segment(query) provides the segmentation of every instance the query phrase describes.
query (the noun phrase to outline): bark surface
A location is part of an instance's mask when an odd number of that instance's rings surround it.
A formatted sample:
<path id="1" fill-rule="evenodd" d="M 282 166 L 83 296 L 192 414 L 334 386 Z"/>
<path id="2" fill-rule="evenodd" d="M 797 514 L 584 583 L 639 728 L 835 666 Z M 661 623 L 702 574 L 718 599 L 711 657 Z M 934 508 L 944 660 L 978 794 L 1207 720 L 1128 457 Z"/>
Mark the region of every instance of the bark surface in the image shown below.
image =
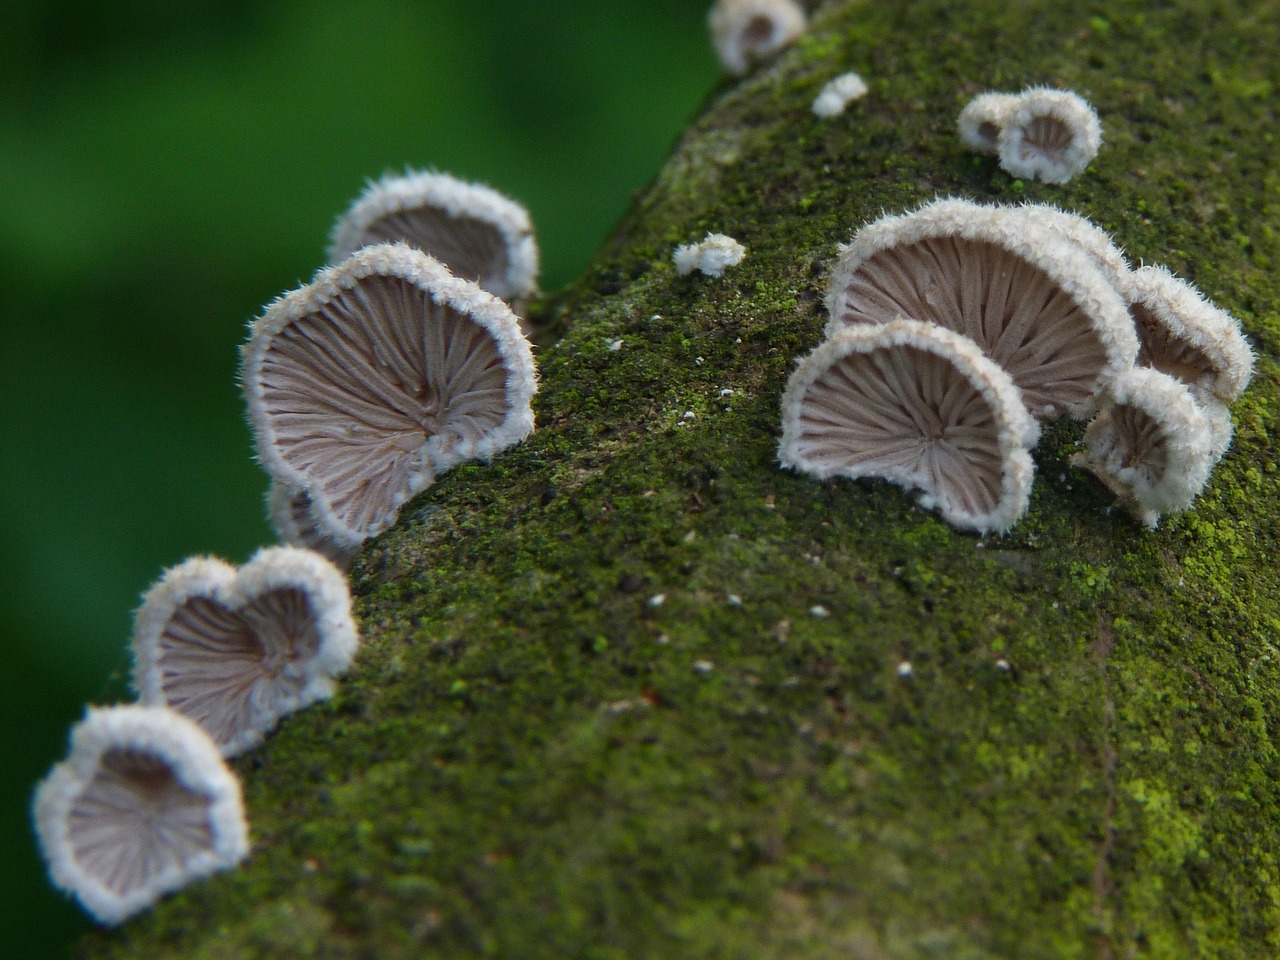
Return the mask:
<path id="1" fill-rule="evenodd" d="M 93 958 L 708 958 L 871 959 L 1258 958 L 1280 954 L 1280 682 L 1276 424 L 1280 207 L 1276 115 L 1280 14 L 1277 3 L 921 0 L 907 4 L 830 1 L 815 10 L 810 33 L 777 60 L 717 90 L 582 281 L 538 309 L 545 325 L 535 435 L 491 464 L 458 468 L 406 508 L 398 527 L 366 548 L 352 572 L 365 644 L 335 700 L 288 719 L 261 749 L 240 760 L 255 851 L 242 870 L 202 883 L 114 933 L 91 936 L 81 953 Z M 1045 428 L 1031 513 L 1005 537 L 958 534 L 887 483 L 817 482 L 777 468 L 778 401 L 794 360 L 821 340 L 825 278 L 836 248 L 866 221 L 942 195 L 1052 202 L 1093 218 L 1137 260 L 1167 264 L 1241 319 L 1260 357 L 1254 384 L 1234 408 L 1236 440 L 1195 508 L 1148 533 L 1069 463 L 1083 426 L 1062 420 Z M 954 119 L 974 93 L 1055 84 L 1083 93 L 1102 114 L 1105 144 L 1090 170 L 1063 187 L 1016 181 L 960 144 Z M 747 244 L 748 258 L 720 279 L 675 274 L 671 251 L 712 231 Z M 853 68 L 872 91 L 834 120 L 815 117 L 809 104 L 829 78 Z"/>

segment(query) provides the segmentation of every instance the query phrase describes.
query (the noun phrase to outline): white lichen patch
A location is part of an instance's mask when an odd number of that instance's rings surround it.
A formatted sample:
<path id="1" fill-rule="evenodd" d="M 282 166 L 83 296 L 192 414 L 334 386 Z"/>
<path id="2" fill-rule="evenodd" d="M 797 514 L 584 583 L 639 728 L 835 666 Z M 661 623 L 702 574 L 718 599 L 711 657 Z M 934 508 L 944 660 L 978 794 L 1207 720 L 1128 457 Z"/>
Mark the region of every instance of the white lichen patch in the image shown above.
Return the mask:
<path id="1" fill-rule="evenodd" d="M 732 237 L 721 234 L 708 233 L 702 242 L 678 246 L 673 253 L 673 259 L 677 272 L 682 276 L 698 271 L 709 276 L 721 277 L 727 268 L 741 263 L 747 252 L 747 248 Z"/>
<path id="2" fill-rule="evenodd" d="M 133 705 L 90 710 L 72 732 L 70 753 L 37 788 L 33 805 L 37 836 L 55 886 L 74 896 L 97 921 L 113 926 L 153 905 L 162 897 L 212 873 L 234 867 L 248 854 L 249 843 L 239 784 L 210 737 L 193 722 L 168 709 Z"/>
<path id="3" fill-rule="evenodd" d="M 842 114 L 850 103 L 865 96 L 868 92 L 868 87 L 863 78 L 855 72 L 849 72 L 834 78 L 825 85 L 813 102 L 812 110 L 818 117 L 829 118 Z"/>

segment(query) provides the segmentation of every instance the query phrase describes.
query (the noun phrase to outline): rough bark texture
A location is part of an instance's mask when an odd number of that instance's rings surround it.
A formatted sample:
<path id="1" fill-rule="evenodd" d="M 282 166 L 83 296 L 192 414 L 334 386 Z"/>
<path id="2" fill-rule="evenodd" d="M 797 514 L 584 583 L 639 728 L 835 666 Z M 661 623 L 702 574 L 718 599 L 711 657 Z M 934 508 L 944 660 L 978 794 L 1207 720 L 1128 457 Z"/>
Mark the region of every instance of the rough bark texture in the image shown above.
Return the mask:
<path id="1" fill-rule="evenodd" d="M 921 0 L 909 4 L 832 1 L 815 10 L 811 33 L 777 61 L 716 92 L 584 280 L 541 310 L 556 332 L 542 348 L 537 434 L 492 464 L 459 468 L 413 503 L 396 529 L 368 547 L 353 569 L 365 646 L 336 700 L 288 720 L 263 748 L 240 761 L 256 851 L 243 869 L 202 884 L 82 951 L 96 958 L 373 957 L 670 958 L 1255 958 L 1280 954 L 1280 659 L 1275 425 L 1280 197 L 1275 119 L 1280 10 L 1276 3 Z M 1007 537 L 957 534 L 888 484 L 813 481 L 777 469 L 778 399 L 794 359 L 820 340 L 826 264 L 860 224 L 944 193 L 991 201 L 1047 200 L 1079 211 L 1111 230 L 1133 258 L 1170 265 L 1242 320 L 1260 355 L 1256 383 L 1235 407 L 1236 441 L 1195 509 L 1147 533 L 1067 463 L 1082 427 L 1062 421 L 1045 430 L 1032 511 Z M 959 144 L 953 122 L 971 94 L 1056 83 L 1085 94 L 1102 113 L 1106 144 L 1090 170 L 1063 188 L 1015 181 Z M 713 230 L 747 243 L 748 259 L 721 279 L 676 276 L 670 251 Z M 872 93 L 837 120 L 819 120 L 808 107 L 827 79 L 850 68 L 864 73 Z"/>

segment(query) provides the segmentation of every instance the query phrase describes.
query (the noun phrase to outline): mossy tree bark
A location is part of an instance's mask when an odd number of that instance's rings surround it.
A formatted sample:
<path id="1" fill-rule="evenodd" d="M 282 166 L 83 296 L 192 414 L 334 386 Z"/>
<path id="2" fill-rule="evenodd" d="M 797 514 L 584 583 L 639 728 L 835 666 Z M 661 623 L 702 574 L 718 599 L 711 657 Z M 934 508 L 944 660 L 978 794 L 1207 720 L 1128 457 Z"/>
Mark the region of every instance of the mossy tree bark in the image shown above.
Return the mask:
<path id="1" fill-rule="evenodd" d="M 91 937 L 85 956 L 166 958 L 291 957 L 887 958 L 1258 957 L 1280 953 L 1280 674 L 1276 447 L 1271 437 L 1279 331 L 1280 197 L 1275 118 L 1280 9 L 1275 3 L 937 0 L 874 4 L 834 0 L 816 9 L 810 34 L 778 60 L 715 94 L 585 278 L 541 310 L 558 335 L 542 348 L 537 434 L 492 464 L 459 468 L 409 506 L 397 528 L 368 547 L 352 572 L 366 642 L 336 700 L 294 717 L 240 768 L 256 849 L 243 869 L 199 885 L 114 934 Z M 1147 533 L 1067 463 L 1081 425 L 1051 423 L 1036 452 L 1038 475 L 1031 513 L 1006 537 L 958 534 L 889 484 L 811 481 L 776 466 L 778 399 L 794 359 L 820 341 L 825 266 L 860 223 L 943 194 L 1059 203 L 1108 227 L 1133 258 L 1170 265 L 1242 320 L 1260 355 L 1257 380 L 1235 409 L 1236 441 L 1195 509 Z M 1063 188 L 1017 182 L 957 142 L 953 120 L 971 94 L 1055 83 L 1084 93 L 1103 115 L 1106 145 L 1090 170 Z M 747 261 L 720 279 L 676 276 L 670 251 L 713 230 L 749 246 Z M 819 120 L 808 107 L 826 79 L 852 68 L 868 77 L 872 93 L 837 120 Z"/>

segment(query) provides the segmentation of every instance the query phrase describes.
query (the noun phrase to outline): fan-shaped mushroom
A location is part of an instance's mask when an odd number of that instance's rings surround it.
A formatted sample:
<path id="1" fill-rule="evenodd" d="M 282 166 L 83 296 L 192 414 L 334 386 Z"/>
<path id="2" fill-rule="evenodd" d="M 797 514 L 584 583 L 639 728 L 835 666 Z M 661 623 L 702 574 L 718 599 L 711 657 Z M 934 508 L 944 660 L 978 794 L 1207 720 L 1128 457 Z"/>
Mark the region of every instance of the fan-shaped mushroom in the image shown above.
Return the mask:
<path id="1" fill-rule="evenodd" d="M 1027 509 L 1034 470 L 1028 451 L 1038 439 L 1038 426 L 1025 409 L 1013 380 L 969 340 L 953 332 L 916 320 L 898 319 L 882 324 L 853 326 L 835 333 L 801 362 L 789 380 L 782 402 L 782 436 L 778 455 L 782 465 L 820 477 L 881 477 L 909 489 L 922 489 L 921 505 L 935 509 L 953 526 L 981 531 L 1009 529 Z"/>
<path id="2" fill-rule="evenodd" d="M 349 666 L 358 642 L 346 579 L 328 560 L 314 551 L 288 546 L 263 548 L 240 570 L 216 558 L 195 557 L 168 571 L 147 593 L 134 621 L 135 682 L 143 704 L 166 705 L 202 725 L 228 757 L 255 746 L 281 717 L 332 695 L 332 678 Z"/>
<path id="3" fill-rule="evenodd" d="M 1149 528 L 1155 529 L 1160 515 L 1188 509 L 1207 483 L 1214 461 L 1210 426 L 1187 386 L 1156 369 L 1136 368 L 1119 376 L 1108 386 L 1106 403 L 1085 431 L 1085 452 L 1073 458 L 1073 463 L 1094 473 Z"/>
<path id="4" fill-rule="evenodd" d="M 709 12 L 708 23 L 714 47 L 724 67 L 731 73 L 738 76 L 744 75 L 754 62 L 767 58 L 794 41 L 807 28 L 807 18 L 802 8 L 792 0 L 718 0 Z"/>
<path id="5" fill-rule="evenodd" d="M 998 136 L 998 151 L 1000 166 L 1011 175 L 1057 184 L 1065 183 L 1084 170 L 1097 154 L 1102 141 L 1100 120 L 1092 107 L 1079 93 L 1044 88 L 1031 88 L 1020 94 L 1008 113 Z"/>
<path id="6" fill-rule="evenodd" d="M 1038 229 L 1017 211 L 952 199 L 935 201 L 910 214 L 885 217 L 863 228 L 841 252 L 828 291 L 829 333 L 857 324 L 884 322 L 902 316 L 935 323 L 968 336 L 1018 384 L 1030 412 L 1040 417 L 1064 411 L 1087 417 L 1103 381 L 1133 364 L 1138 343 L 1124 303 L 1088 253 L 1050 230 Z"/>
<path id="7" fill-rule="evenodd" d="M 114 925 L 155 903 L 159 898 L 211 873 L 235 866 L 248 853 L 248 837 L 238 782 L 209 736 L 194 723 L 168 709 L 133 705 L 92 710 L 72 731 L 70 756 L 53 769 L 34 794 L 34 815 L 38 838 L 55 886 L 73 895 L 101 923 Z"/>
<path id="8" fill-rule="evenodd" d="M 304 491 L 311 500 L 311 516 L 339 546 L 353 546 L 390 526 L 402 504 L 451 466 L 466 459 L 486 459 L 524 439 L 534 426 L 530 402 L 537 385 L 531 347 L 508 306 L 470 281 L 460 280 L 428 255 L 401 243 L 363 247 L 340 265 L 321 271 L 312 283 L 275 301 L 253 325 L 242 358 L 242 381 L 259 458 L 275 480 Z"/>
<path id="9" fill-rule="evenodd" d="M 1210 302 L 1193 286 L 1160 266 L 1145 266 L 1133 271 L 1129 309 L 1137 328 L 1140 347 L 1137 364 L 1157 369 L 1187 384 L 1199 398 L 1215 397 L 1227 405 L 1238 398 L 1252 378 L 1253 354 L 1234 317 Z"/>
<path id="10" fill-rule="evenodd" d="M 961 110 L 957 120 L 957 128 L 962 141 L 973 150 L 981 154 L 995 155 L 998 151 L 998 138 L 1017 99 L 1017 95 L 998 92 L 986 92 L 975 97 Z"/>
<path id="11" fill-rule="evenodd" d="M 362 247 L 380 243 L 403 242 L 423 251 L 445 265 L 455 276 L 474 281 L 483 289 L 508 302 L 515 309 L 535 291 L 539 264 L 539 253 L 528 211 L 521 204 L 482 184 L 466 182 L 447 174 L 426 171 L 386 176 L 370 184 L 334 226 L 328 260 L 335 265 Z"/>

